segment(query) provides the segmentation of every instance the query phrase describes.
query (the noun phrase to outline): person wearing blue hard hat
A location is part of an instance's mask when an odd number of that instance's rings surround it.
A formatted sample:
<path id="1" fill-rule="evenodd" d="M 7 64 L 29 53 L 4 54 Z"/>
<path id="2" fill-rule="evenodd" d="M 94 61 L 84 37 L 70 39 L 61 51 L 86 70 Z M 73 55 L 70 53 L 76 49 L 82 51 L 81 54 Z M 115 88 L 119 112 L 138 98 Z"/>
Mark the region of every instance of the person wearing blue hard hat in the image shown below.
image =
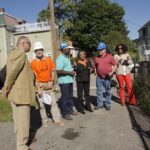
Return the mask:
<path id="1" fill-rule="evenodd" d="M 71 120 L 74 119 L 70 116 L 73 115 L 77 115 L 78 113 L 73 110 L 73 98 L 72 100 L 73 94 L 73 82 L 75 74 L 76 74 L 72 67 L 69 57 L 70 51 L 73 47 L 68 45 L 66 42 L 62 42 L 60 45 L 60 49 L 62 53 L 56 60 L 56 68 L 58 76 L 58 82 L 60 87 L 61 93 L 60 106 L 63 118 L 67 120 Z"/>
<path id="2" fill-rule="evenodd" d="M 111 109 L 110 104 L 111 106 L 111 92 L 110 88 L 111 78 L 116 70 L 117 66 L 116 67 L 116 62 L 112 55 L 107 52 L 107 46 L 105 42 L 99 42 L 97 49 L 98 53 L 99 51 L 99 57 L 98 55 L 95 59 L 95 67 L 97 75 L 97 80 L 96 78 L 97 86 L 97 107 L 95 107 L 95 110 L 102 108 L 103 108 L 103 87 L 105 88 L 106 94 L 106 100 L 105 102 L 106 110 L 110 110 Z"/>
<path id="3" fill-rule="evenodd" d="M 60 50 L 67 49 L 73 49 L 73 47 L 68 45 L 68 43 L 64 42 L 63 41 L 60 45 Z"/>
<path id="4" fill-rule="evenodd" d="M 107 46 L 105 42 L 99 42 L 97 49 L 99 51 L 104 50 L 102 49 L 107 49 Z"/>

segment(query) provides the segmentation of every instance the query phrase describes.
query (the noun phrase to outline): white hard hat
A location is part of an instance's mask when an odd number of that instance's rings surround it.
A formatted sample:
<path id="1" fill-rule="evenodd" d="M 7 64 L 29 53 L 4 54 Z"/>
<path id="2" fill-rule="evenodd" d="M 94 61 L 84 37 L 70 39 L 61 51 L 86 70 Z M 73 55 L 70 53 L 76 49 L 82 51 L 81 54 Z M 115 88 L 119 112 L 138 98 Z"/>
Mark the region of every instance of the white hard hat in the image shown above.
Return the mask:
<path id="1" fill-rule="evenodd" d="M 43 44 L 40 42 L 35 42 L 34 45 L 34 51 L 38 49 L 43 49 Z"/>

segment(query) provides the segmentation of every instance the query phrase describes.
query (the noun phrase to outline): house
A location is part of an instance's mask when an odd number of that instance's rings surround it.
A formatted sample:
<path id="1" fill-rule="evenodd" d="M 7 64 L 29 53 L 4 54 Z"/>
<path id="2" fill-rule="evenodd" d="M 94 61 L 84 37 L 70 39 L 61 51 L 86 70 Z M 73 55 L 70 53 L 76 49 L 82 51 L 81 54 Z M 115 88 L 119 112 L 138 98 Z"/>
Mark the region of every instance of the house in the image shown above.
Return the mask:
<path id="1" fill-rule="evenodd" d="M 9 53 L 14 46 L 15 43 L 14 38 L 14 34 L 13 34 L 15 31 L 15 25 L 19 25 L 24 23 L 26 22 L 22 20 L 12 16 L 4 12 L 6 11 L 2 8 L 0 8 L 0 68 L 1 68 L 5 65 L 7 58 L 8 53 Z"/>
<path id="2" fill-rule="evenodd" d="M 51 27 L 49 23 L 48 22 L 30 23 L 26 23 L 26 21 L 19 19 L 8 14 L 7 14 L 3 8 L 0 8 L 0 50 L 0 68 L 1 68 L 6 64 L 8 53 L 15 47 L 17 40 L 19 36 L 28 36 L 33 46 L 34 42 L 35 42 L 39 41 L 43 43 L 45 51 L 45 54 L 50 57 L 53 57 L 52 42 Z M 34 54 L 33 47 L 31 47 L 31 51 L 28 53 L 28 57 L 30 61 L 34 58 Z M 56 34 L 57 32 L 56 42 L 58 42 L 59 36 L 58 28 L 56 25 Z"/>
<path id="3" fill-rule="evenodd" d="M 141 27 L 138 31 L 139 33 L 139 37 L 136 41 L 137 44 L 139 49 L 140 55 L 140 61 L 150 61 L 150 21 L 149 21 Z"/>

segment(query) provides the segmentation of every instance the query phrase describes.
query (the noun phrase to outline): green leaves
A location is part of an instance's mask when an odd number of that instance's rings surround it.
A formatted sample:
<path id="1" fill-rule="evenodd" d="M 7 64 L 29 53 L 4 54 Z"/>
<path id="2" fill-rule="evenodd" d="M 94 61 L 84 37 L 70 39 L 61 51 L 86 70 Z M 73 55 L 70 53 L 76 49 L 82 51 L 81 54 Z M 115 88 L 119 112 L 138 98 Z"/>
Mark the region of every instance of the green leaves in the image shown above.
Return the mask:
<path id="1" fill-rule="evenodd" d="M 105 36 L 108 36 L 112 31 L 119 32 L 126 38 L 127 38 L 127 34 L 128 32 L 125 24 L 123 20 L 124 11 L 122 7 L 115 3 L 111 3 L 110 4 L 108 0 L 81 0 L 81 2 L 80 6 L 77 11 L 77 15 L 76 20 L 73 27 L 71 31 L 71 37 L 73 41 L 75 41 L 77 46 L 80 47 L 85 50 L 90 51 L 94 51 L 96 48 L 99 41 L 107 39 Z M 109 44 L 109 40 L 105 40 L 108 42 Z M 115 44 L 118 43 L 119 42 L 115 42 Z"/>
<path id="2" fill-rule="evenodd" d="M 123 17 L 125 13 L 124 8 L 119 5 L 116 3 L 110 3 L 109 0 L 55 0 L 55 15 L 56 23 L 58 24 L 59 28 L 60 36 L 64 39 L 68 39 L 73 41 L 74 46 L 81 48 L 83 50 L 85 50 L 90 53 L 96 50 L 97 44 L 102 40 L 106 42 L 109 46 L 109 48 L 113 50 L 115 46 L 119 43 L 123 43 L 128 45 L 130 50 L 135 49 L 133 43 L 128 37 L 128 33 L 127 29 L 126 24 L 123 19 Z M 38 20 L 39 21 L 47 21 L 48 18 L 49 20 L 49 6 L 47 9 L 43 10 L 39 13 Z"/>

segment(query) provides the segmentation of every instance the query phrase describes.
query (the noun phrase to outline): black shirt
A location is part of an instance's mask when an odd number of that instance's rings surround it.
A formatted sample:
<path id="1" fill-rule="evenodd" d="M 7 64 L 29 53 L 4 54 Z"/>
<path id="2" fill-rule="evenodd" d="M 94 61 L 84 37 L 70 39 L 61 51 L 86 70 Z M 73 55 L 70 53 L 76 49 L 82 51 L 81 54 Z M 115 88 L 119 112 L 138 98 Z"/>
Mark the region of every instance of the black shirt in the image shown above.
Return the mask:
<path id="1" fill-rule="evenodd" d="M 77 63 L 75 70 L 76 72 L 76 81 L 78 82 L 82 81 L 80 82 L 84 81 L 85 82 L 90 81 L 90 68 L 94 68 L 92 66 L 92 64 L 89 60 L 86 65 L 86 66 L 80 63 Z"/>

